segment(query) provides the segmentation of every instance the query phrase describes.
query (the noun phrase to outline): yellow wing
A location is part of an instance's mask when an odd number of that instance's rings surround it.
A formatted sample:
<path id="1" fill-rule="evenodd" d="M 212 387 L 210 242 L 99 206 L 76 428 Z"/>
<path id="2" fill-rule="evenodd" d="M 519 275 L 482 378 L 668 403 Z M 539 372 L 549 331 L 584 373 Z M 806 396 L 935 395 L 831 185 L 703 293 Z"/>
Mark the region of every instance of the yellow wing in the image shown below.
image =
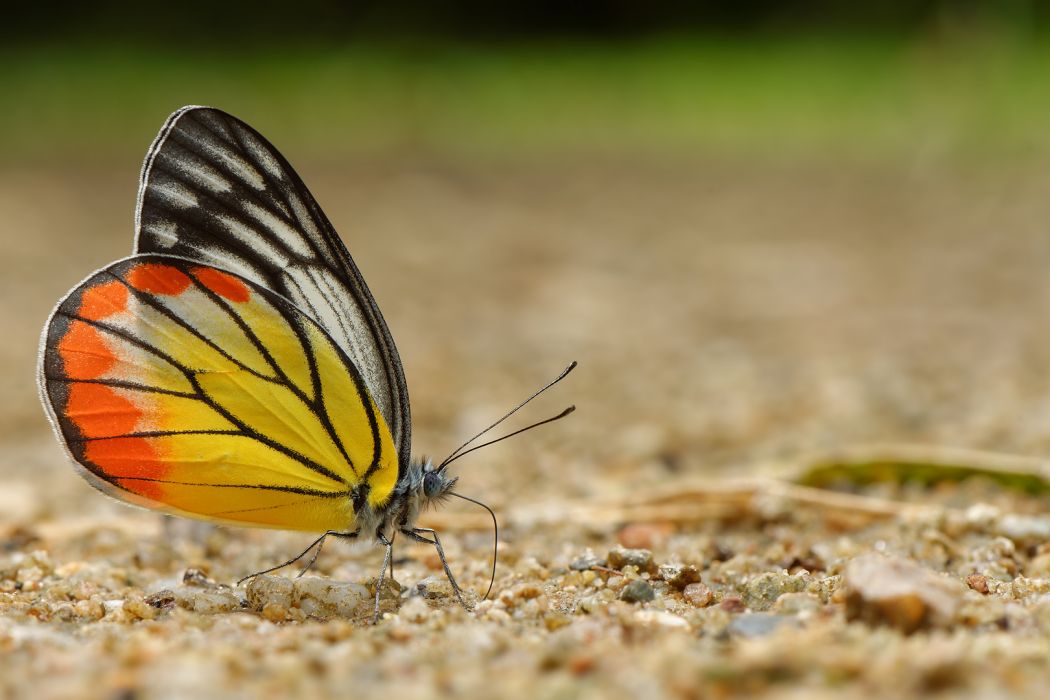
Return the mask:
<path id="1" fill-rule="evenodd" d="M 356 511 L 366 503 L 375 509 L 387 502 L 398 478 L 398 460 L 391 434 L 356 367 L 320 326 L 282 297 L 238 275 L 173 256 L 137 255 L 106 267 L 79 285 L 60 302 L 45 328 L 40 369 L 41 394 L 62 440 L 88 480 L 109 495 L 139 505 L 210 521 L 311 531 L 352 529 Z"/>

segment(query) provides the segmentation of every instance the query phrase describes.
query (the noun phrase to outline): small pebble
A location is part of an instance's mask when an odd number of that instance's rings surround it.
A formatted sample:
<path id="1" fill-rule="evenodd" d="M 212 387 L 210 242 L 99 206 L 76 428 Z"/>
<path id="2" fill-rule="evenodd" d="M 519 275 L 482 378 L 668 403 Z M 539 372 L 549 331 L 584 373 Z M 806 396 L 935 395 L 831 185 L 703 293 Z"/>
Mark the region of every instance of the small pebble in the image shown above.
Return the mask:
<path id="1" fill-rule="evenodd" d="M 683 629 L 688 629 L 690 626 L 686 620 L 679 616 L 665 611 L 655 610 L 639 610 L 634 613 L 634 619 L 640 623 L 654 625 L 666 628 Z"/>
<path id="2" fill-rule="evenodd" d="M 587 571 L 596 566 L 607 566 L 607 560 L 589 553 L 580 557 L 570 563 L 569 568 L 574 571 Z"/>
<path id="3" fill-rule="evenodd" d="M 622 547 L 618 547 L 611 550 L 608 554 L 607 560 L 610 567 L 616 569 L 620 570 L 627 566 L 635 566 L 640 571 L 655 571 L 652 553 L 648 550 L 644 549 L 627 549 Z"/>
<path id="4" fill-rule="evenodd" d="M 700 581 L 700 574 L 694 565 L 676 564 L 665 564 L 658 567 L 660 577 L 675 589 L 682 590 L 689 585 Z"/>
<path id="5" fill-rule="evenodd" d="M 104 600 L 103 605 L 107 613 L 116 612 L 124 609 L 126 601 L 122 599 L 112 599 L 108 600 Z M 128 600 L 135 600 L 135 598 L 133 597 Z"/>
<path id="6" fill-rule="evenodd" d="M 144 598 L 144 602 L 148 605 L 156 609 L 169 609 L 175 606 L 176 600 L 175 592 L 165 589 L 149 595 Z"/>
<path id="7" fill-rule="evenodd" d="M 150 620 L 155 619 L 162 608 L 155 606 L 149 602 L 149 598 L 143 599 L 133 595 L 124 601 L 121 609 L 129 615 L 131 619 Z M 174 596 L 172 594 L 171 603 L 168 607 L 174 606 Z"/>
<path id="8" fill-rule="evenodd" d="M 262 617 L 272 622 L 281 622 L 286 620 L 288 616 L 288 607 L 280 603 L 270 601 L 264 604 L 261 610 Z"/>
<path id="9" fill-rule="evenodd" d="M 398 612 L 398 616 L 404 620 L 415 623 L 420 623 L 424 621 L 434 613 L 422 597 L 410 597 L 401 607 Z"/>
<path id="10" fill-rule="evenodd" d="M 703 583 L 698 582 L 689 584 L 683 589 L 683 595 L 688 602 L 697 607 L 705 607 L 711 604 L 714 597 L 712 591 Z"/>
<path id="11" fill-rule="evenodd" d="M 728 596 L 723 599 L 719 605 L 720 608 L 728 612 L 738 613 L 746 610 L 746 606 L 741 598 L 737 596 Z"/>
<path id="12" fill-rule="evenodd" d="M 543 588 L 535 583 L 526 582 L 518 585 L 511 589 L 513 596 L 518 599 L 529 600 L 538 598 L 543 595 Z"/>
<path id="13" fill-rule="evenodd" d="M 964 587 L 957 579 L 948 579 L 909 560 L 866 554 L 851 560 L 847 565 L 843 582 L 847 590 L 846 607 L 847 619 L 861 621 L 871 625 L 887 625 L 908 633 L 931 627 L 947 627 L 952 624 L 963 597 Z"/>
<path id="14" fill-rule="evenodd" d="M 195 568 L 189 568 L 183 573 L 182 583 L 187 586 L 208 587 L 214 587 L 218 585 L 215 581 L 209 578 L 202 570 Z"/>
<path id="15" fill-rule="evenodd" d="M 655 596 L 655 592 L 652 586 L 646 581 L 642 579 L 635 579 L 623 587 L 619 597 L 622 601 L 633 603 L 648 602 L 654 600 Z"/>
<path id="16" fill-rule="evenodd" d="M 609 601 L 603 594 L 596 594 L 594 595 L 585 597 L 580 599 L 577 604 L 577 609 L 581 612 L 588 614 L 597 612 L 606 606 Z M 610 595 L 607 590 L 604 594 Z"/>
<path id="17" fill-rule="evenodd" d="M 444 599 L 453 597 L 454 593 L 451 584 L 445 576 L 430 576 L 418 582 L 416 587 L 419 594 L 427 599 Z"/>
<path id="18" fill-rule="evenodd" d="M 76 616 L 82 618 L 92 620 L 100 620 L 105 614 L 105 609 L 102 603 L 97 600 L 81 600 L 74 603 L 73 610 Z"/>
<path id="19" fill-rule="evenodd" d="M 768 610 L 781 595 L 788 592 L 800 592 L 805 586 L 805 581 L 802 577 L 780 572 L 766 572 L 749 580 L 744 588 L 743 600 L 746 606 L 753 610 Z"/>
<path id="20" fill-rule="evenodd" d="M 203 590 L 189 587 L 180 587 L 175 593 L 177 602 L 179 606 L 204 615 L 212 615 L 240 610 L 240 599 L 232 590 L 219 588 Z"/>
<path id="21" fill-rule="evenodd" d="M 337 617 L 349 617 L 372 606 L 374 599 L 365 586 L 359 583 L 341 582 L 314 576 L 301 577 L 293 581 L 293 604 L 309 616 L 320 618 Z"/>
<path id="22" fill-rule="evenodd" d="M 984 595 L 988 595 L 990 590 L 987 577 L 977 573 L 968 575 L 965 580 L 968 587 L 973 590 Z"/>
<path id="23" fill-rule="evenodd" d="M 726 633 L 735 637 L 754 638 L 768 635 L 786 623 L 794 623 L 794 619 L 788 616 L 765 613 L 753 613 L 733 617 L 726 629 Z"/>
<path id="24" fill-rule="evenodd" d="M 266 605 L 271 604 L 279 605 L 286 609 L 292 607 L 293 603 L 295 585 L 292 579 L 277 576 L 261 575 L 251 579 L 246 588 L 246 596 L 250 606 L 253 610 L 262 611 Z"/>

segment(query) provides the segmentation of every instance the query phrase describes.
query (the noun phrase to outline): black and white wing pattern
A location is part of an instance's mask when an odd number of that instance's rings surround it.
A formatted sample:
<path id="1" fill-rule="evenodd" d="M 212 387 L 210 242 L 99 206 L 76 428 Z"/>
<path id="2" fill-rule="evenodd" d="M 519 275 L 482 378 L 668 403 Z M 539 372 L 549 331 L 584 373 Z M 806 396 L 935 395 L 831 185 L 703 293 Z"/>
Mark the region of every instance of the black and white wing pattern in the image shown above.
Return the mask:
<path id="1" fill-rule="evenodd" d="M 411 420 L 406 382 L 395 344 L 379 309 L 352 258 L 317 202 L 287 160 L 258 132 L 235 117 L 213 108 L 188 106 L 170 115 L 148 152 L 142 171 L 136 211 L 136 252 L 178 255 L 239 274 L 286 297 L 325 329 L 359 369 L 389 427 L 402 465 L 406 465 L 410 455 Z"/>

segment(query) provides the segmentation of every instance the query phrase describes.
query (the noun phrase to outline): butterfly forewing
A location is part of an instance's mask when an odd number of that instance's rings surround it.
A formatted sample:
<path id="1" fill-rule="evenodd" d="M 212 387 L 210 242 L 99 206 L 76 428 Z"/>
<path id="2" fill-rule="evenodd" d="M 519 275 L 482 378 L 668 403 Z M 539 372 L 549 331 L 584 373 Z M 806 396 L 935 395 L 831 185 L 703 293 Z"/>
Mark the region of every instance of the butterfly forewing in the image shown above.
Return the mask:
<path id="1" fill-rule="evenodd" d="M 173 256 L 137 255 L 106 267 L 85 280 L 60 302 L 44 331 L 40 381 L 45 404 L 72 457 L 83 467 L 88 480 L 111 495 L 133 503 L 215 521 L 317 531 L 352 527 L 355 498 L 379 507 L 388 499 L 398 475 L 398 456 L 389 430 L 359 371 L 321 326 L 284 298 L 239 275 Z"/>
<path id="2" fill-rule="evenodd" d="M 396 348 L 378 307 L 345 246 L 303 182 L 279 152 L 265 138 L 237 118 L 212 108 L 186 107 L 170 117 L 150 149 L 142 173 L 136 219 L 138 253 L 172 254 L 236 273 L 285 297 L 321 326 L 359 370 L 390 430 L 402 464 L 409 460 L 411 423 L 407 387 Z"/>

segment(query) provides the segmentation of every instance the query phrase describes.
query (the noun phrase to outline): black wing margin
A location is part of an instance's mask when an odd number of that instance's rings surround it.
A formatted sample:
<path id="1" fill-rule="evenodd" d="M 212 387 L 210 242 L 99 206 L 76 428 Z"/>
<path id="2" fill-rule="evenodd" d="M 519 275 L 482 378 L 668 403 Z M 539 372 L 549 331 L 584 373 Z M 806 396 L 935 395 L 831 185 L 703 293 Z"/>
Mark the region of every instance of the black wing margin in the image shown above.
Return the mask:
<path id="1" fill-rule="evenodd" d="M 410 457 L 411 421 L 407 386 L 396 346 L 373 296 L 344 244 L 304 183 L 284 157 L 259 132 L 233 116 L 213 108 L 191 106 L 180 109 L 170 116 L 148 151 L 141 175 L 136 214 L 136 252 L 178 255 L 242 275 L 282 295 L 325 328 L 360 371 L 390 429 L 403 468 Z"/>

